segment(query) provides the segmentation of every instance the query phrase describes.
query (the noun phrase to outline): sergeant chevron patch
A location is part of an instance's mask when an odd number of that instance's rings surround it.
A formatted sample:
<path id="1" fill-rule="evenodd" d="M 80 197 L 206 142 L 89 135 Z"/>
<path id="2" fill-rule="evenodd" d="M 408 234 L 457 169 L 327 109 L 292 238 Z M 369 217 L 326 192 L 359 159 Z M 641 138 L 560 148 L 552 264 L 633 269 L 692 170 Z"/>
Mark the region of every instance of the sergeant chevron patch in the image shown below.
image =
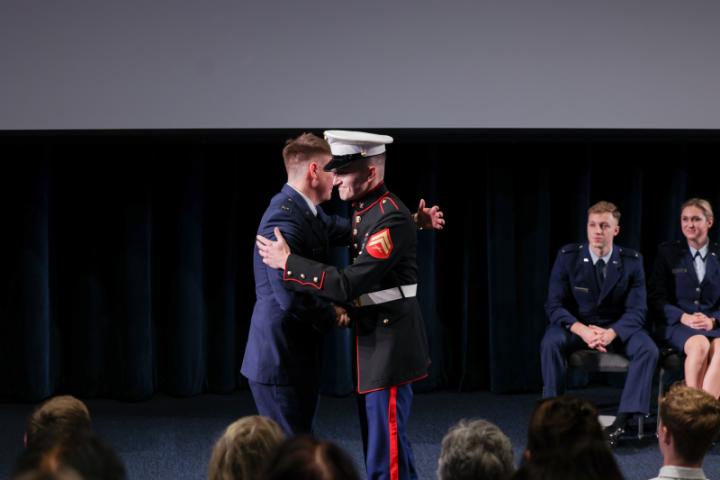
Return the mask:
<path id="1" fill-rule="evenodd" d="M 372 257 L 380 259 L 385 259 L 389 258 L 393 248 L 392 240 L 390 234 L 389 228 L 385 229 L 372 235 L 368 240 L 366 244 L 366 250 Z"/>

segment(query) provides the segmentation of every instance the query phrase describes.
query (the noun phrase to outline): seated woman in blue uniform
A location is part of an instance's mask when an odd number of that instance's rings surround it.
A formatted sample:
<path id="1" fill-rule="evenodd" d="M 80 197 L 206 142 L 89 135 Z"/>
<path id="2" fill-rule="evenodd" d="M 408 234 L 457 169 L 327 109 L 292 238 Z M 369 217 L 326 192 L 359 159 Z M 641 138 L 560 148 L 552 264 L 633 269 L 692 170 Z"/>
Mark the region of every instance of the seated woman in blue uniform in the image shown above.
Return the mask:
<path id="1" fill-rule="evenodd" d="M 691 387 L 701 388 L 717 398 L 720 394 L 720 289 L 720 245 L 710 241 L 708 234 L 714 220 L 712 208 L 708 200 L 693 198 L 682 204 L 680 220 L 684 241 L 671 241 L 660 244 L 649 284 L 649 304 L 665 321 L 665 337 L 673 347 L 686 355 L 684 367 L 686 384 Z"/>

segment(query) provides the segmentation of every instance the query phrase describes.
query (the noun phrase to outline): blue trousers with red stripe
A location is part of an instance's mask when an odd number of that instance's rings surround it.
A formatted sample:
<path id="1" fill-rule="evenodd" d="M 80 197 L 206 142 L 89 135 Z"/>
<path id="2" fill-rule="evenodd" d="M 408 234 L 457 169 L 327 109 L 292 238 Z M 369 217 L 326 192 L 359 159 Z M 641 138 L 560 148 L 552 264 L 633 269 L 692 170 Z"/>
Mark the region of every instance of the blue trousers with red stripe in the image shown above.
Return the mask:
<path id="1" fill-rule="evenodd" d="M 413 396 L 411 384 L 405 384 L 357 396 L 358 402 L 366 468 L 368 480 L 413 480 L 418 479 L 411 447 L 406 431 L 410 413 Z"/>

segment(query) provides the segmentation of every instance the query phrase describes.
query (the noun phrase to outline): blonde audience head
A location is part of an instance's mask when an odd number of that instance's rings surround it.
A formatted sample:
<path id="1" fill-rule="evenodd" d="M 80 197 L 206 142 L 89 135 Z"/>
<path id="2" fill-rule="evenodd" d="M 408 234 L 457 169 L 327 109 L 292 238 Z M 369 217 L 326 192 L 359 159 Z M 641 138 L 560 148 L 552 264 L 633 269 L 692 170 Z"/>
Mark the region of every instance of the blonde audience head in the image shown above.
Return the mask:
<path id="1" fill-rule="evenodd" d="M 26 426 L 25 443 L 28 448 L 40 448 L 44 446 L 51 446 L 58 438 L 78 432 L 86 432 L 91 430 L 91 419 L 89 411 L 84 402 L 72 396 L 63 395 L 51 398 L 37 407 L 29 417 Z"/>
<path id="2" fill-rule="evenodd" d="M 276 449 L 284 440 L 284 435 L 279 425 L 271 419 L 260 416 L 246 416 L 230 424 L 221 437 L 217 440 L 212 453 L 209 465 L 209 480 L 234 480 L 258 478 L 264 470 L 269 459 L 274 453 Z"/>

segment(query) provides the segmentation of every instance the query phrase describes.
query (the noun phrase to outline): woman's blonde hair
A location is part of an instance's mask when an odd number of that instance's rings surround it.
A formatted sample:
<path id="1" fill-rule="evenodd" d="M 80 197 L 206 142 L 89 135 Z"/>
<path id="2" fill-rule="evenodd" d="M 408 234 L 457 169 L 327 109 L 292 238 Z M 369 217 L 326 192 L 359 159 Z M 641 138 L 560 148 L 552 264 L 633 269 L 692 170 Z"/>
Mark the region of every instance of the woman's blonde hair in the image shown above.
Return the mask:
<path id="1" fill-rule="evenodd" d="M 681 209 L 681 213 L 686 208 L 692 206 L 702 210 L 705 216 L 709 220 L 713 220 L 714 217 L 712 208 L 710 204 L 707 200 L 700 198 L 691 198 L 682 204 Z"/>
<path id="2" fill-rule="evenodd" d="M 208 474 L 210 480 L 238 480 L 259 478 L 266 466 L 268 460 L 285 438 L 280 426 L 274 421 L 268 418 L 260 416 L 248 416 L 240 419 L 228 426 L 224 433 L 217 441 L 213 449 L 209 465 Z"/>

